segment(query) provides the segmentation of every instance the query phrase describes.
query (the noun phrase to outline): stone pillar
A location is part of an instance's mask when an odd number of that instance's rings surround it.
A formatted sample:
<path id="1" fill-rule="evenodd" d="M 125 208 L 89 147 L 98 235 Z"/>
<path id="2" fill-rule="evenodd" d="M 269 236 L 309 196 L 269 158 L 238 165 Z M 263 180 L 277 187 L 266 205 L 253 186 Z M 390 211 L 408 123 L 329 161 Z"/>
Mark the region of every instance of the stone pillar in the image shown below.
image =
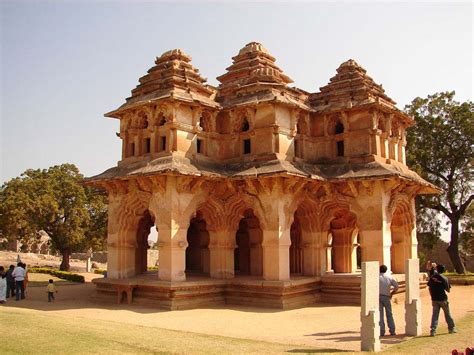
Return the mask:
<path id="1" fill-rule="evenodd" d="M 236 231 L 232 231 L 227 229 L 223 229 L 219 230 L 208 230 L 210 237 L 210 243 L 209 247 L 210 253 L 210 277 L 218 279 L 227 279 L 234 278 L 234 250 L 236 247 L 234 240 Z"/>
<path id="2" fill-rule="evenodd" d="M 132 223 L 123 227 L 116 233 L 111 232 L 114 230 L 109 231 L 108 238 L 108 278 L 127 278 L 135 276 L 136 246 L 137 248 L 136 237 L 136 223 Z M 111 219 L 109 225 L 113 222 Z"/>
<path id="3" fill-rule="evenodd" d="M 289 280 L 290 276 L 289 267 L 289 248 L 291 244 L 290 235 L 290 230 L 288 227 L 285 231 L 275 230 L 263 230 L 263 241 L 262 245 L 263 249 L 263 278 L 266 280 Z"/>
<path id="4" fill-rule="evenodd" d="M 376 262 L 362 262 L 361 296 L 361 351 L 370 351 L 375 352 L 380 351 L 380 347 L 379 304 L 379 263 L 375 261 Z"/>
<path id="5" fill-rule="evenodd" d="M 361 234 L 361 247 L 363 251 L 362 256 L 362 261 L 377 261 L 381 264 L 385 264 L 386 266 L 390 268 L 391 262 L 390 252 L 391 242 L 391 235 L 389 231 L 379 230 L 364 230 Z"/>
<path id="6" fill-rule="evenodd" d="M 405 335 L 418 336 L 422 334 L 421 305 L 419 285 L 419 259 L 407 259 L 405 265 L 405 280 L 406 284 L 405 311 Z"/>
<path id="7" fill-rule="evenodd" d="M 173 281 L 185 281 L 186 278 L 185 273 L 185 251 L 188 244 L 186 239 L 187 233 L 187 228 L 168 228 L 168 229 L 158 226 L 160 232 L 158 246 L 160 258 L 160 265 L 158 273 L 158 277 L 160 280 Z"/>
<path id="8" fill-rule="evenodd" d="M 187 233 L 189 226 L 192 213 L 195 211 L 193 203 L 193 194 L 183 190 L 179 183 L 179 178 L 169 175 L 166 179 L 166 186 L 164 190 L 160 190 L 153 192 L 150 202 L 149 208 L 155 218 L 155 223 L 159 232 L 158 246 L 160 259 L 159 261 L 160 265 L 158 276 L 160 280 L 173 281 L 185 281 L 185 266 L 187 242 Z"/>
<path id="9" fill-rule="evenodd" d="M 121 134 L 122 138 L 122 159 L 124 159 L 128 157 L 129 142 L 128 135 L 128 134 L 124 132 L 124 133 Z"/>
<path id="10" fill-rule="evenodd" d="M 354 271 L 352 269 L 353 265 L 352 261 L 353 243 L 353 228 L 345 228 L 343 229 L 331 230 L 332 236 L 333 234 L 332 245 L 334 252 L 335 259 L 334 262 L 334 273 L 350 273 Z"/>

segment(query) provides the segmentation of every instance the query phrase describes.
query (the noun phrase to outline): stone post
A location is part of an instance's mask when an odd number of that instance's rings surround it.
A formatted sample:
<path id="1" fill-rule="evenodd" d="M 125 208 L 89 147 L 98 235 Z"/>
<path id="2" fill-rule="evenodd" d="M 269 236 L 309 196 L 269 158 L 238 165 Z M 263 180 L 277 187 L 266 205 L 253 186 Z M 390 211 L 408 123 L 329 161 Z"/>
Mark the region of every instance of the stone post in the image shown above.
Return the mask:
<path id="1" fill-rule="evenodd" d="M 235 243 L 232 237 L 236 232 L 224 229 L 222 230 L 208 230 L 210 235 L 210 243 L 209 247 L 210 253 L 210 277 L 218 279 L 229 279 L 234 277 L 234 255 Z"/>
<path id="2" fill-rule="evenodd" d="M 185 281 L 186 278 L 185 273 L 185 251 L 188 244 L 186 239 L 187 232 L 187 228 L 173 228 L 165 230 L 165 229 L 159 227 L 161 241 L 158 242 L 158 246 L 160 255 L 160 266 L 158 274 L 158 278 L 161 280 L 172 281 Z"/>
<path id="3" fill-rule="evenodd" d="M 422 334 L 421 305 L 419 286 L 419 259 L 407 259 L 405 265 L 405 280 L 406 284 L 405 311 L 405 332 L 407 335 L 418 336 Z"/>
<path id="4" fill-rule="evenodd" d="M 371 351 L 373 352 L 380 351 L 380 347 L 379 302 L 379 263 L 375 261 L 370 262 L 362 262 L 361 296 L 361 351 Z"/>
<path id="5" fill-rule="evenodd" d="M 86 261 L 86 272 L 90 273 L 91 271 L 91 259 L 89 256 Z"/>
<path id="6" fill-rule="evenodd" d="M 281 232 L 278 230 L 263 230 L 263 239 L 264 241 L 262 245 L 263 249 L 263 278 L 266 280 L 289 280 L 290 276 L 289 267 L 289 248 L 291 244 L 290 237 L 290 229 Z"/>

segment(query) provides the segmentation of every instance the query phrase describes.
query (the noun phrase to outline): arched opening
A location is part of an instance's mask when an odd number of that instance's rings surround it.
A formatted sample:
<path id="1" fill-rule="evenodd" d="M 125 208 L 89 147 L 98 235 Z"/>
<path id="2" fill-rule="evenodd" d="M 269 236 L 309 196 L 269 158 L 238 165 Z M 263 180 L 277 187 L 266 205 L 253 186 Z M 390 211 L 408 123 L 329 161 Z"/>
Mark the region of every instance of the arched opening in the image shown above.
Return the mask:
<path id="1" fill-rule="evenodd" d="M 391 226 L 391 269 L 392 273 L 404 273 L 405 260 L 412 257 L 411 248 L 412 244 L 411 239 L 411 233 L 414 226 L 411 220 L 411 215 L 409 209 L 401 205 L 395 209 L 392 217 Z"/>
<path id="2" fill-rule="evenodd" d="M 344 140 L 339 137 L 337 141 L 336 142 L 336 156 L 339 157 L 343 157 L 344 155 Z M 342 122 L 338 120 L 337 120 L 335 124 L 335 126 L 334 131 L 336 135 L 344 133 L 344 126 Z"/>
<path id="3" fill-rule="evenodd" d="M 199 213 L 195 217 L 191 219 L 187 234 L 188 247 L 186 249 L 186 269 L 185 271 L 187 275 L 193 274 L 198 275 L 209 275 L 210 269 L 210 256 L 208 247 L 209 245 L 209 234 L 206 228 L 206 222 Z"/>
<path id="4" fill-rule="evenodd" d="M 206 132 L 210 132 L 211 130 L 211 115 L 209 112 L 205 111 L 204 111 L 201 116 L 199 120 L 199 125 L 205 133 Z"/>
<path id="5" fill-rule="evenodd" d="M 351 273 L 356 271 L 356 258 L 355 251 L 357 234 L 356 223 L 356 216 L 348 210 L 338 210 L 334 215 L 334 219 L 330 222 L 331 248 L 331 267 L 335 273 Z"/>
<path id="6" fill-rule="evenodd" d="M 150 213 L 146 211 L 139 221 L 137 230 L 135 256 L 135 274 L 139 275 L 147 272 L 148 262 L 148 253 L 149 245 L 148 238 L 150 234 L 150 229 L 155 225 L 154 220 Z"/>
<path id="7" fill-rule="evenodd" d="M 291 244 L 289 249 L 290 257 L 290 274 L 297 275 L 303 275 L 303 260 L 302 237 L 301 224 L 299 219 L 295 212 L 294 221 L 291 226 L 290 232 Z"/>
<path id="8" fill-rule="evenodd" d="M 248 118 L 244 118 L 242 124 L 241 132 L 245 132 L 249 131 L 250 128 L 249 123 L 247 119 Z"/>
<path id="9" fill-rule="evenodd" d="M 250 209 L 245 211 L 244 216 L 241 220 L 236 235 L 236 243 L 237 247 L 234 251 L 234 269 L 236 275 L 240 275 L 263 276 L 263 248 L 262 250 L 263 233 L 258 218 L 254 215 L 253 211 Z"/>
<path id="10" fill-rule="evenodd" d="M 137 121 L 136 128 L 143 129 L 147 128 L 148 126 L 148 121 L 146 113 L 142 111 L 140 111 L 137 116 Z"/>

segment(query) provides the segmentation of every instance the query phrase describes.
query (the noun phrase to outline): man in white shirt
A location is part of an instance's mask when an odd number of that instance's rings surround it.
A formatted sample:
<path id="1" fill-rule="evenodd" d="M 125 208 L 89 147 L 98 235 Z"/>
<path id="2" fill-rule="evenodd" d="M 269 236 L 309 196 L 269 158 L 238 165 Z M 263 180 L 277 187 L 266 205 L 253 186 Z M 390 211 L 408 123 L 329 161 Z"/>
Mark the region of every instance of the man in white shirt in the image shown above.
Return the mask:
<path id="1" fill-rule="evenodd" d="M 16 301 L 20 300 L 20 291 L 21 293 L 21 299 L 25 298 L 24 286 L 25 270 L 22 266 L 24 265 L 20 262 L 16 265 L 18 266 L 13 270 L 12 275 L 12 276 L 15 280 L 16 292 Z"/>
<path id="2" fill-rule="evenodd" d="M 380 322 L 379 321 L 380 328 L 380 336 L 385 336 L 384 309 L 385 309 L 389 331 L 391 335 L 396 335 L 395 329 L 395 325 L 392 312 L 391 302 L 391 298 L 393 294 L 397 291 L 399 287 L 397 281 L 390 276 L 386 274 L 387 270 L 387 266 L 381 264 L 380 268 L 379 283 L 379 300 Z"/>

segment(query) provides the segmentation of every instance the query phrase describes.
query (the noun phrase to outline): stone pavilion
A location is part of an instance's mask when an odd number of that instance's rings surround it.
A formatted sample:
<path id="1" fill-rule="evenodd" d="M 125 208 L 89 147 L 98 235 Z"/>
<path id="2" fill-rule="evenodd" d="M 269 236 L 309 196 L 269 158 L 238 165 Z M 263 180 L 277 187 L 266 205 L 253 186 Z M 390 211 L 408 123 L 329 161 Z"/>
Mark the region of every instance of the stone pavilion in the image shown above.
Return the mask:
<path id="1" fill-rule="evenodd" d="M 406 131 L 413 123 L 413 119 L 398 109 L 382 88 L 352 59 L 341 64 L 327 85 L 312 93 L 290 86 L 292 80 L 276 65 L 274 57 L 259 43 L 251 42 L 239 51 L 224 74 L 218 77 L 219 87 L 210 86 L 191 63 L 191 57 L 179 49 L 166 52 L 156 59 L 155 64 L 143 77 L 124 104 L 105 115 L 120 121 L 120 131 L 116 134 L 122 142 L 122 157 L 117 166 L 86 180 L 90 184 L 106 188 L 109 198 L 108 245 L 108 277 L 96 280 L 97 296 L 125 298 L 130 302 L 148 304 L 169 310 L 220 304 L 242 304 L 279 308 L 291 308 L 320 301 L 345 302 L 360 302 L 360 261 L 376 261 L 387 265 L 394 274 L 403 274 L 405 260 L 417 256 L 414 201 L 416 195 L 436 193 L 437 189 L 406 167 Z M 152 227 L 158 230 L 159 271 L 147 272 L 147 238 Z"/>

